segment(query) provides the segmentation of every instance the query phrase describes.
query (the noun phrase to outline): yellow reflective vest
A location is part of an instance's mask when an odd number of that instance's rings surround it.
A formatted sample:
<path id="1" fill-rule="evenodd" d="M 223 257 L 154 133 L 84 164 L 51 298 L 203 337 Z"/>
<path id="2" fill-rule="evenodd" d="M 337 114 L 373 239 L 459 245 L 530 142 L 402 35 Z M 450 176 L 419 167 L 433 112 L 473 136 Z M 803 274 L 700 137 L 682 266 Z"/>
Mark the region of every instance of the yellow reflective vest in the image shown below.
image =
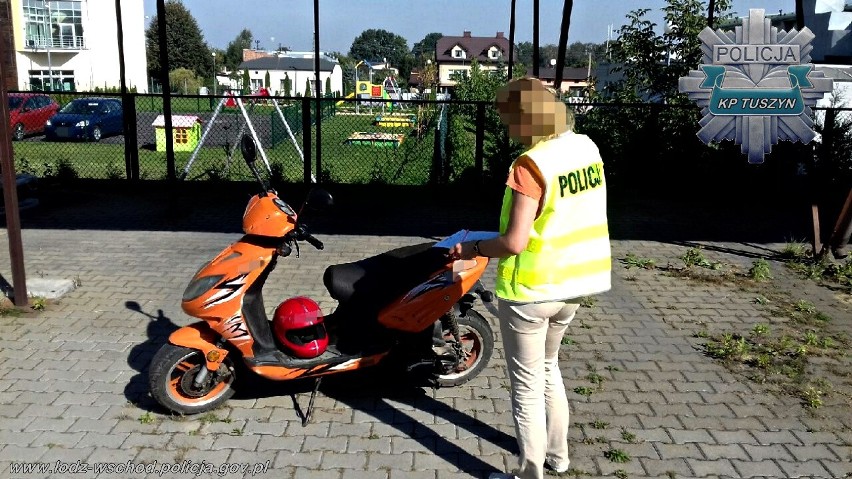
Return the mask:
<path id="1" fill-rule="evenodd" d="M 611 289 L 611 254 L 607 221 L 606 186 L 602 161 L 597 147 L 587 136 L 568 132 L 541 142 L 523 154 L 533 162 L 542 174 L 545 184 L 541 212 L 532 225 L 526 249 L 517 255 L 500 259 L 498 264 L 496 294 L 499 298 L 519 302 L 541 302 L 571 299 L 603 292 Z M 500 222 L 500 233 L 505 235 L 512 206 L 513 190 L 507 186 L 504 197 Z"/>

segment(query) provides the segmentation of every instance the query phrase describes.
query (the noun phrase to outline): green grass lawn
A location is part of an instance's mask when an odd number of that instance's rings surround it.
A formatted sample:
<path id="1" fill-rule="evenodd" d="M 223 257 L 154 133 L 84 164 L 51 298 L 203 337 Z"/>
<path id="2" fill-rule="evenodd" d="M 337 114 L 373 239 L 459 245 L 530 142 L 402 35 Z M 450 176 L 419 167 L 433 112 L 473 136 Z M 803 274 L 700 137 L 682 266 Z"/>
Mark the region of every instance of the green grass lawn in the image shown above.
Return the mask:
<path id="1" fill-rule="evenodd" d="M 373 126 L 374 115 L 338 115 L 322 120 L 322 174 L 325 179 L 341 183 L 367 183 L 374 182 L 403 185 L 417 185 L 427 183 L 432 160 L 434 144 L 434 128 L 427 128 L 421 138 L 417 138 L 412 128 L 386 128 Z M 17 171 L 43 176 L 56 175 L 60 167 L 73 169 L 79 178 L 125 178 L 124 144 L 23 141 L 13 143 Z M 203 146 L 199 152 L 186 178 L 193 180 L 217 178 L 243 180 L 252 178 L 237 150 L 230 163 L 223 146 Z M 286 132 L 274 147 L 263 146 L 278 181 L 301 182 L 303 177 L 303 167 L 299 154 Z M 343 143 L 351 134 L 358 131 L 401 133 L 407 135 L 399 148 L 349 145 Z M 166 179 L 166 153 L 141 148 L 139 152 L 140 174 L 142 179 Z M 176 174 L 182 174 L 192 152 L 175 152 Z M 294 135 L 300 148 L 302 144 L 302 134 Z M 312 159 L 312 170 L 316 176 L 316 158 Z"/>
<path id="2" fill-rule="evenodd" d="M 334 182 L 349 183 L 366 183 L 375 182 L 391 184 L 424 184 L 428 181 L 434 146 L 434 131 L 429 127 L 421 138 L 417 138 L 412 128 L 391 128 L 377 127 L 372 124 L 375 115 L 339 115 L 323 120 L 321 144 L 322 150 L 321 167 L 326 178 Z M 382 132 L 404 134 L 405 138 L 397 148 L 346 144 L 345 142 L 354 132 Z M 289 141 L 276 147 L 271 154 L 281 154 L 276 159 L 298 158 L 298 153 Z M 301 146 L 302 137 L 299 133 L 296 137 Z M 316 127 L 310 134 L 315 135 Z"/>

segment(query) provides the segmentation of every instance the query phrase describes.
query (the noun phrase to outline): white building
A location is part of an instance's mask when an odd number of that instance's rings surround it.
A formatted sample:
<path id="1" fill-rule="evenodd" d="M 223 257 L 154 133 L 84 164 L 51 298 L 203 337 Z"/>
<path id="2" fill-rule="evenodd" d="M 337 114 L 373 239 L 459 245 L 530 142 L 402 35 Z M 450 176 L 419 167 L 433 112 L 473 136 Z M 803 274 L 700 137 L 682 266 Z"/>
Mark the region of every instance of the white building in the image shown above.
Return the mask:
<path id="1" fill-rule="evenodd" d="M 53 90 L 73 91 L 89 91 L 96 87 L 116 88 L 120 87 L 119 56 L 115 0 L 10 0 L 18 89 L 23 90 L 43 90 L 53 82 Z M 139 0 L 121 2 L 124 45 L 125 73 L 127 86 L 143 93 L 148 91 L 143 2 Z"/>
<path id="2" fill-rule="evenodd" d="M 256 91 L 265 84 L 267 71 L 269 75 L 269 86 L 270 94 L 278 96 L 288 96 L 285 90 L 285 79 L 289 78 L 291 87 L 290 96 L 305 95 L 306 87 L 310 81 L 310 93 L 312 97 L 316 91 L 313 53 L 301 52 L 289 52 L 246 60 L 239 65 L 237 74 L 242 74 L 243 70 L 248 70 L 252 91 Z M 322 54 L 320 58 L 320 79 L 322 92 L 326 94 L 326 80 L 330 78 L 331 93 L 342 93 L 343 83 L 342 70 L 338 62 Z"/>

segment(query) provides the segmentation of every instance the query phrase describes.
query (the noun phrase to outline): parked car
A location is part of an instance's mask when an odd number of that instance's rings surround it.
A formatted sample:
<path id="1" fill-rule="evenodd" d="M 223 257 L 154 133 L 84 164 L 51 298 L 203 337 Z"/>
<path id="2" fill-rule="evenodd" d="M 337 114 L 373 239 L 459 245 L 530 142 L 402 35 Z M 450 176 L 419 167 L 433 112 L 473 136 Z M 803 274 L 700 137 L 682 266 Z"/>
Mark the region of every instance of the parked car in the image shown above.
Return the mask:
<path id="1" fill-rule="evenodd" d="M 122 105 L 119 99 L 91 97 L 89 98 L 79 98 L 71 101 L 61 108 L 57 114 L 47 121 L 45 128 L 45 136 L 47 140 L 70 139 L 77 139 L 99 141 L 103 138 L 112 135 L 123 134 L 123 122 Z"/>
<path id="2" fill-rule="evenodd" d="M 10 123 L 13 139 L 21 141 L 28 135 L 35 134 L 43 132 L 47 120 L 54 116 L 59 109 L 59 104 L 46 94 L 23 92 L 22 93 L 8 93 L 8 103 L 10 115 Z"/>

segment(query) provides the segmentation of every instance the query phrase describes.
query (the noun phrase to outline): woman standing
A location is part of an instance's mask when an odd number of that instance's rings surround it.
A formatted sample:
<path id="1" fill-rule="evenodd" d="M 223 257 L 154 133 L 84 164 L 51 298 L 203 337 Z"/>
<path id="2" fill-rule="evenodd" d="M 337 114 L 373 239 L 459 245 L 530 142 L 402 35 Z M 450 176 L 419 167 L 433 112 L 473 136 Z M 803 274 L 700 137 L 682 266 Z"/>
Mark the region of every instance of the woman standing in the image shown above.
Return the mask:
<path id="1" fill-rule="evenodd" d="M 500 237 L 456 244 L 449 253 L 467 260 L 478 255 L 499 258 L 496 289 L 500 327 L 511 386 L 511 401 L 519 451 L 519 468 L 512 474 L 494 473 L 490 478 L 542 479 L 545 466 L 561 473 L 569 468 L 567 436 L 569 420 L 568 402 L 558 362 L 558 352 L 564 333 L 579 307 L 578 298 L 607 291 L 611 286 L 611 261 L 606 206 L 606 186 L 601 158 L 597 147 L 587 136 L 573 133 L 574 116 L 537 78 L 523 78 L 510 82 L 498 92 L 496 106 L 512 137 L 529 147 L 513 164 L 508 177 L 500 220 Z"/>

